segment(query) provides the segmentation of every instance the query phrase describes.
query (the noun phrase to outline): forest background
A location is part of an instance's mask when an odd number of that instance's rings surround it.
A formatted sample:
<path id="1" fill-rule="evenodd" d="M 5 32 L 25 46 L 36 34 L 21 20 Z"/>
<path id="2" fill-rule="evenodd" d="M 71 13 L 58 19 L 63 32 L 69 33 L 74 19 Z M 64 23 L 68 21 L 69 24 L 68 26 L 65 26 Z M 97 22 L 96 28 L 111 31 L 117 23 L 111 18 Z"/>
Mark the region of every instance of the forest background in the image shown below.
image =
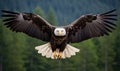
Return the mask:
<path id="1" fill-rule="evenodd" d="M 120 0 L 0 0 L 0 10 L 7 10 L 21 12 L 29 12 L 40 15 L 41 16 L 53 25 L 57 25 L 61 26 L 70 24 L 73 21 L 79 17 L 86 14 L 94 14 L 103 13 L 113 9 L 117 9 L 118 18 L 117 16 L 118 21 L 114 22 L 117 24 L 116 30 L 112 31 L 114 32 L 109 35 L 111 36 L 106 36 L 98 38 L 94 38 L 83 42 L 82 43 L 78 43 L 70 44 L 80 49 L 81 50 L 77 55 L 72 57 L 68 59 L 60 60 L 54 60 L 43 57 L 39 54 L 37 52 L 34 47 L 46 43 L 44 42 L 30 37 L 22 33 L 18 33 L 12 32 L 7 28 L 3 25 L 2 19 L 0 16 L 0 71 L 119 71 L 120 65 L 120 15 Z M 1 16 L 1 11 L 0 14 Z"/>

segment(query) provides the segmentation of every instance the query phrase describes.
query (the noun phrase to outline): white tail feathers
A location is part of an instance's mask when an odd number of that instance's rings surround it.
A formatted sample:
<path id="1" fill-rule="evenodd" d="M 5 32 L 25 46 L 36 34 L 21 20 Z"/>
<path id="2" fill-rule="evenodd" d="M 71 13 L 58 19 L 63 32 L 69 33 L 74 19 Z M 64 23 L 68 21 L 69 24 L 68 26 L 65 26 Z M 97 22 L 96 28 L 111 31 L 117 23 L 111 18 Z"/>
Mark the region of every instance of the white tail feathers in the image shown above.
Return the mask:
<path id="1" fill-rule="evenodd" d="M 58 59 L 59 58 L 54 58 L 54 51 L 53 53 L 51 47 L 50 43 L 46 43 L 46 44 L 39 46 L 35 47 L 35 49 L 38 50 L 39 55 L 40 54 L 42 54 L 42 56 L 46 56 L 46 58 Z M 67 44 L 63 52 L 62 53 L 62 59 L 69 58 L 74 55 L 76 55 L 76 52 L 79 52 L 80 50 L 68 44 Z M 59 53 L 59 49 L 56 49 L 56 54 L 58 57 Z"/>
<path id="2" fill-rule="evenodd" d="M 80 51 L 80 50 L 68 44 L 66 45 L 68 46 L 66 46 L 64 51 L 63 52 L 62 58 L 65 59 L 66 58 L 70 58 L 72 56 L 77 54 L 75 53 Z"/>
<path id="3" fill-rule="evenodd" d="M 50 58 L 52 54 L 52 52 L 50 43 L 46 43 L 46 44 L 39 46 L 35 47 L 35 49 L 38 50 L 39 55 L 40 54 L 42 54 L 42 56 L 46 56 L 46 58 Z"/>

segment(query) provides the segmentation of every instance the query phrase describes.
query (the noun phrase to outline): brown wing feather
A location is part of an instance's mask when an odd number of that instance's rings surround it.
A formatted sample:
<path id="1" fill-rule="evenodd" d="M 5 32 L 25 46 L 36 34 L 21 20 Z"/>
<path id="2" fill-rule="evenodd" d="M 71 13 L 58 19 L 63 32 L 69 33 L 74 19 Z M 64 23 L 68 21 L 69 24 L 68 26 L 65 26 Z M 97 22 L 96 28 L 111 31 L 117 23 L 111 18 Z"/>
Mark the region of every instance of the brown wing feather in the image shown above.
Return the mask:
<path id="1" fill-rule="evenodd" d="M 113 10 L 102 14 L 94 15 L 86 15 L 81 17 L 76 20 L 71 24 L 67 26 L 64 27 L 69 29 L 69 42 L 70 42 L 74 43 L 83 41 L 89 39 L 93 37 L 97 37 L 106 35 L 110 35 L 109 34 L 110 31 L 111 33 L 114 28 L 115 30 L 116 24 L 112 23 L 117 20 L 116 17 L 117 15 L 115 14 L 115 10 Z"/>
<path id="2" fill-rule="evenodd" d="M 21 32 L 25 33 L 30 36 L 41 40 L 44 41 L 49 41 L 50 39 L 51 33 L 50 33 L 53 26 L 52 26 L 46 21 L 41 17 L 37 15 L 35 15 L 31 13 L 20 13 L 8 11 L 2 10 L 3 14 L 1 15 L 6 18 L 2 21 L 7 22 L 5 24 L 9 29 L 10 27 L 10 30 L 17 32 Z"/>

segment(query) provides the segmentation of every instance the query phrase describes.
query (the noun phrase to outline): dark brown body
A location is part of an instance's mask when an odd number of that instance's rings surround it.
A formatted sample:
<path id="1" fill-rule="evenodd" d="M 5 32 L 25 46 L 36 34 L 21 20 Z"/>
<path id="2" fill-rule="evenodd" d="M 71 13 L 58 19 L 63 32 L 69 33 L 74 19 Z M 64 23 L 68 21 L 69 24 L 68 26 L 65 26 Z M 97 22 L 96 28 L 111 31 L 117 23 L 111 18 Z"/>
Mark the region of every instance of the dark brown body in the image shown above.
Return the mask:
<path id="1" fill-rule="evenodd" d="M 67 34 L 64 36 L 55 36 L 54 33 L 51 37 L 50 42 L 52 49 L 53 53 L 56 49 L 59 49 L 60 53 L 61 51 L 62 53 L 65 48 L 68 42 L 68 34 Z"/>

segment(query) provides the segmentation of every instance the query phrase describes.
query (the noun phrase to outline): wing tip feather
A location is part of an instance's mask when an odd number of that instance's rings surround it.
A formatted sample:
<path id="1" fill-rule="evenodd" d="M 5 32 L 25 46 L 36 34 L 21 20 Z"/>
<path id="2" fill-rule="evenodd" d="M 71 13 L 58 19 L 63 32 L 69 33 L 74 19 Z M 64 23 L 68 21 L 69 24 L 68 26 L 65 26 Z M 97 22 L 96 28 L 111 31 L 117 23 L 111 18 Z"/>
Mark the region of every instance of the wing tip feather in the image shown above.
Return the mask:
<path id="1" fill-rule="evenodd" d="M 11 14 L 20 14 L 18 12 L 14 12 L 6 10 L 1 10 L 2 13 Z"/>
<path id="2" fill-rule="evenodd" d="M 112 9 L 114 10 L 111 10 L 107 12 L 100 14 L 102 15 L 106 15 L 112 13 L 116 11 L 116 9 Z"/>

